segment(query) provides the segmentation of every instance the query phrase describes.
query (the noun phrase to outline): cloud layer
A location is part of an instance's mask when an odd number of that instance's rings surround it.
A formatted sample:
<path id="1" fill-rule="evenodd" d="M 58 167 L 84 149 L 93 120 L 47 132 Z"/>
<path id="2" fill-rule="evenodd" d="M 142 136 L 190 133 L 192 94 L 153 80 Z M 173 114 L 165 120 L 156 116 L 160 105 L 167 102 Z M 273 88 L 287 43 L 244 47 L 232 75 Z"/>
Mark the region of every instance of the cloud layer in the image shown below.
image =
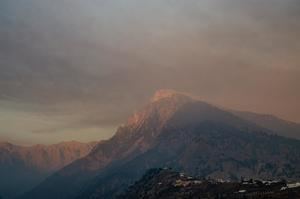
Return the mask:
<path id="1" fill-rule="evenodd" d="M 299 37 L 300 33 L 300 4 L 298 0 L 245 0 L 208 0 L 168 1 L 154 0 L 149 2 L 136 0 L 99 0 L 93 1 L 69 0 L 27 0 L 23 1 L 13 0 L 2 0 L 0 4 L 0 99 L 1 126 L 0 138 L 26 144 L 37 143 L 51 143 L 63 140 L 77 139 L 85 141 L 106 138 L 112 135 L 118 125 L 126 120 L 127 116 L 143 105 L 157 88 L 170 88 L 192 93 L 207 101 L 226 107 L 274 114 L 290 120 L 300 122 L 300 61 L 299 57 L 300 47 Z"/>

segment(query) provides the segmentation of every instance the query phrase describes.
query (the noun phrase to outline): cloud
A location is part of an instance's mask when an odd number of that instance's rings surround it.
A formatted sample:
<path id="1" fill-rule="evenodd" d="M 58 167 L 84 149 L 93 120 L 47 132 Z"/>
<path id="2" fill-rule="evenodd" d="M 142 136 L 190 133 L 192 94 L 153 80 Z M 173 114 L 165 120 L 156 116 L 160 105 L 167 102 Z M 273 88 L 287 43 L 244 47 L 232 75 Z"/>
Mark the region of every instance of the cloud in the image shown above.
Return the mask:
<path id="1" fill-rule="evenodd" d="M 300 121 L 299 108 L 300 62 L 298 53 L 300 49 L 299 37 L 300 33 L 300 5 L 298 0 L 272 0 L 268 1 L 250 0 L 226 0 L 222 1 L 212 0 L 165 1 L 155 0 L 146 2 L 137 0 L 113 1 L 99 0 L 75 1 L 59 0 L 45 1 L 31 0 L 26 1 L 6 0 L 0 2 L 0 100 L 6 103 L 0 103 L 0 108 L 12 116 L 4 122 L 18 123 L 18 111 L 41 116 L 37 121 L 50 121 L 54 124 L 40 128 L 34 127 L 34 122 L 22 130 L 40 135 L 39 141 L 55 141 L 63 135 L 76 135 L 80 140 L 79 132 L 92 128 L 90 140 L 97 136 L 95 129 L 99 129 L 99 139 L 112 135 L 113 131 L 119 124 L 123 123 L 130 114 L 143 105 L 156 89 L 169 88 L 191 93 L 213 103 L 232 108 L 270 113 L 295 121 Z M 83 133 L 82 139 L 89 137 L 88 133 Z M 17 131 L 7 127 L 6 130 Z"/>

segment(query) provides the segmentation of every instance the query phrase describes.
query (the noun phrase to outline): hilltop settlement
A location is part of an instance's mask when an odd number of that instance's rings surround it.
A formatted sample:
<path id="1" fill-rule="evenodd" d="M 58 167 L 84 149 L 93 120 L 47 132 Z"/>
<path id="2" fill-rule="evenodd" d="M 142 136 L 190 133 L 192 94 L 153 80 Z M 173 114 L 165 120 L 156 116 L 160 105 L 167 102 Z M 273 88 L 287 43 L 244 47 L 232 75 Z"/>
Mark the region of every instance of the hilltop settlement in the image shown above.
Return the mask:
<path id="1" fill-rule="evenodd" d="M 133 185 L 122 195 L 118 198 L 129 199 L 138 199 L 142 198 L 153 199 L 169 199 L 173 198 L 190 199 L 196 199 L 200 198 L 213 199 L 261 199 L 265 198 L 272 199 L 300 199 L 300 182 L 288 182 L 284 180 L 272 180 L 246 179 L 242 178 L 240 182 L 232 182 L 228 180 L 218 179 L 208 179 L 189 176 L 183 173 L 180 173 L 168 168 L 163 169 L 151 169 L 138 181 Z"/>

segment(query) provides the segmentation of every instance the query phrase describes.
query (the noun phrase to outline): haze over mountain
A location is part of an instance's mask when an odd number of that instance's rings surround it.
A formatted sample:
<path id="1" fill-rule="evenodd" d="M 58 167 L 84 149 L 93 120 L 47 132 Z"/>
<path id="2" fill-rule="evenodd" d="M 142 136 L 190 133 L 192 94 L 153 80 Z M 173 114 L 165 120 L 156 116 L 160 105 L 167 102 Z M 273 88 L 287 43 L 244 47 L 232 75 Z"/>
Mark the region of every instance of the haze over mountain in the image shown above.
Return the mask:
<path id="1" fill-rule="evenodd" d="M 81 199 L 98 198 L 111 199 L 141 177 L 148 168 L 170 166 L 179 172 L 184 171 L 190 174 L 235 180 L 242 175 L 249 177 L 299 179 L 300 104 L 300 0 L 103 0 L 0 0 L 0 140 L 5 142 L 0 145 L 0 196 L 13 196 L 25 191 L 20 197 L 27 199 Z M 94 147 L 74 143 L 56 144 L 65 140 L 75 140 L 82 143 L 99 142 Z M 156 91 L 161 88 L 175 89 Z"/>
<path id="2" fill-rule="evenodd" d="M 263 178 L 273 178 L 300 179 L 300 141 L 278 136 L 271 130 L 237 116 L 230 112 L 193 98 L 185 94 L 167 90 L 161 90 L 156 93 L 148 105 L 128 119 L 127 123 L 119 127 L 115 135 L 110 139 L 102 142 L 95 147 L 93 151 L 86 156 L 74 162 L 60 170 L 22 197 L 27 199 L 50 198 L 64 199 L 113 198 L 124 190 L 129 185 L 142 176 L 147 169 L 155 167 L 170 167 L 193 175 L 236 180 L 243 176 Z"/>
<path id="3" fill-rule="evenodd" d="M 37 185 L 49 175 L 74 161 L 75 160 L 83 157 L 91 151 L 96 144 L 96 142 L 86 143 L 82 143 L 74 141 L 69 142 L 63 142 L 58 144 L 46 146 L 47 145 L 37 145 L 29 147 L 19 146 L 4 142 L 0 142 L 0 194 L 5 198 L 12 198 L 22 193 L 31 189 Z"/>
<path id="4" fill-rule="evenodd" d="M 232 113 L 244 119 L 257 124 L 258 125 L 266 128 L 271 130 L 276 134 L 287 137 L 292 138 L 300 139 L 300 124 L 295 122 L 287 121 L 272 115 L 266 114 L 260 114 L 251 112 L 241 111 L 232 111 Z"/>
<path id="5" fill-rule="evenodd" d="M 168 88 L 191 93 L 210 103 L 233 109 L 272 114 L 291 121 L 300 122 L 300 61 L 299 57 L 300 47 L 299 37 L 300 33 L 300 0 L 153 0 L 149 1 L 133 0 L 9 0 L 0 0 L 0 139 L 21 145 L 48 144 L 58 143 L 65 139 L 86 142 L 111 138 L 119 125 L 137 108 L 141 107 L 154 91 L 161 88 Z"/>

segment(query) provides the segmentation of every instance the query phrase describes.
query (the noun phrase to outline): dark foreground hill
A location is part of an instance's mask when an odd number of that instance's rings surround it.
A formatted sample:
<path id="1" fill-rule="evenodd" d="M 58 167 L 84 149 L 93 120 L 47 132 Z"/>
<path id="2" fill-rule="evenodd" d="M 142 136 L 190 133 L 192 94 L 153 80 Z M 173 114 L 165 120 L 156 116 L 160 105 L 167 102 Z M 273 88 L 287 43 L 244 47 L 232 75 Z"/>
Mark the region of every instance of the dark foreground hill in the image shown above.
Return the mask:
<path id="1" fill-rule="evenodd" d="M 300 141 L 277 136 L 273 131 L 229 112 L 201 101 L 193 99 L 186 95 L 170 91 L 158 91 L 149 104 L 143 109 L 131 117 L 126 124 L 121 126 L 112 138 L 97 145 L 90 154 L 64 168 L 50 177 L 34 189 L 22 197 L 26 199 L 71 199 L 75 198 L 82 199 L 96 198 L 107 199 L 114 198 L 132 183 L 138 179 L 150 168 L 171 167 L 190 175 L 235 180 L 239 180 L 241 176 L 257 178 L 271 178 L 300 179 Z"/>
<path id="2" fill-rule="evenodd" d="M 172 199 L 176 198 L 187 199 L 196 199 L 200 198 L 213 199 L 219 199 L 223 198 L 230 199 L 261 199 L 265 198 L 272 199 L 300 199 L 300 183 L 288 183 L 284 181 L 269 181 L 251 180 L 240 182 L 232 182 L 218 181 L 210 179 L 206 179 L 187 176 L 185 174 L 176 172 L 169 169 L 151 169 L 138 181 L 133 185 L 124 193 L 117 198 L 122 199 Z"/>

